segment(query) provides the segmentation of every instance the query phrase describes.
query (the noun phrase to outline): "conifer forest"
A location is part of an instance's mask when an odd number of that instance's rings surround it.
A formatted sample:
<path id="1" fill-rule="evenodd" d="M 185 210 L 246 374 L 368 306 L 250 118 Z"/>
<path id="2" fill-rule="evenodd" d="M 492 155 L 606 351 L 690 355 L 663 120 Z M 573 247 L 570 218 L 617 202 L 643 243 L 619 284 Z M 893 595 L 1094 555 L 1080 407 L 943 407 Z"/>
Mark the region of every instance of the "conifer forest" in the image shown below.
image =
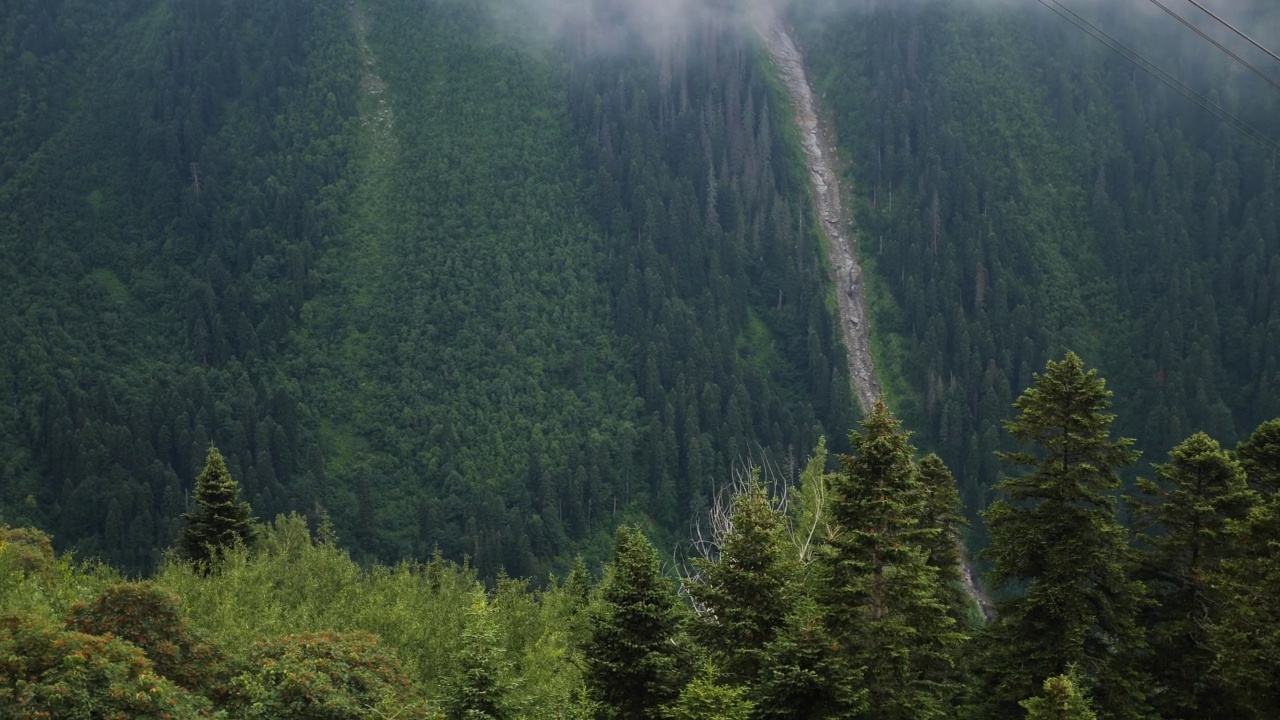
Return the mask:
<path id="1" fill-rule="evenodd" d="M 1280 5 L 1263 0 L 6 0 L 0 7 L 0 718 L 347 718 L 683 720 L 1275 720 L 1280 704 Z"/>

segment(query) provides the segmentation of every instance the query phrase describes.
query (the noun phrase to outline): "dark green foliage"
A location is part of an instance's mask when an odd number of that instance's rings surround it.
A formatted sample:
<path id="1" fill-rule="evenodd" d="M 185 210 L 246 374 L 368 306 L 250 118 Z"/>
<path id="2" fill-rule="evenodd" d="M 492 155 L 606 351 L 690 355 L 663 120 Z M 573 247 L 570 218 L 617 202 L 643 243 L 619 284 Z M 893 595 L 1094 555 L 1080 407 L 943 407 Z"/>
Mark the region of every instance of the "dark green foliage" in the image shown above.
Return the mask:
<path id="1" fill-rule="evenodd" d="M 1072 672 L 1046 679 L 1043 688 L 1044 694 L 1019 703 L 1026 711 L 1026 720 L 1096 720 L 1097 715 L 1092 710 L 1088 699 L 1080 687 L 1079 674 Z"/>
<path id="2" fill-rule="evenodd" d="M 194 501 L 196 510 L 183 516 L 187 523 L 182 532 L 180 546 L 184 557 L 199 566 L 209 568 L 229 549 L 241 545 L 250 546 L 254 538 L 253 518 L 249 504 L 240 500 L 240 486 L 229 474 L 222 456 L 216 447 L 209 446 L 205 466 L 196 481 Z"/>
<path id="3" fill-rule="evenodd" d="M 823 594 L 829 631 L 837 639 L 851 668 L 860 668 L 868 706 L 865 718 L 937 718 L 944 717 L 958 688 L 951 684 L 956 654 L 964 638 L 944 601 L 938 570 L 929 564 L 930 551 L 943 531 L 921 525 L 927 493 L 919 477 L 908 436 L 881 400 L 850 439 L 854 455 L 842 458 L 843 467 L 833 488 L 832 516 L 841 529 L 819 555 L 827 585 Z"/>
<path id="4" fill-rule="evenodd" d="M 68 614 L 66 625 L 68 630 L 93 635 L 110 635 L 129 642 L 143 651 L 156 673 L 190 692 L 210 698 L 220 705 L 226 702 L 230 677 L 234 672 L 229 661 L 219 649 L 192 636 L 185 620 L 180 616 L 177 597 L 148 584 L 125 583 L 110 587 L 89 603 L 77 603 Z"/>
<path id="5" fill-rule="evenodd" d="M 1227 524 L 1227 537 L 1231 556 L 1221 560 L 1221 570 L 1210 577 L 1209 583 L 1221 601 L 1220 614 L 1209 630 L 1218 665 L 1231 694 L 1230 700 L 1243 711 L 1241 715 L 1260 719 L 1273 717 L 1280 713 L 1280 688 L 1275 681 L 1276 658 L 1280 656 L 1280 508 L 1280 495 L 1272 494 L 1252 508 L 1244 521 Z"/>
<path id="6" fill-rule="evenodd" d="M 1247 440 L 1240 443 L 1236 451 L 1236 455 L 1248 479 L 1250 486 L 1271 497 L 1280 491 L 1280 418 L 1263 422 Z"/>
<path id="7" fill-rule="evenodd" d="M 687 582 L 687 590 L 701 615 L 690 629 L 702 646 L 708 650 L 721 678 L 732 685 L 756 685 L 761 678 L 763 653 L 783 626 L 799 592 L 799 564 L 785 534 L 784 517 L 776 508 L 762 485 L 756 480 L 742 492 L 733 497 L 730 517 L 731 529 L 719 540 L 718 555 L 713 558 L 694 560 L 698 573 Z"/>
<path id="8" fill-rule="evenodd" d="M 757 717 L 781 720 L 808 720 L 818 718 L 840 719 L 864 717 L 868 709 L 868 691 L 862 683 L 862 670 L 851 666 L 837 636 L 828 631 L 824 609 L 811 599 L 802 597 L 787 617 L 763 655 L 763 670 L 755 694 L 755 713 Z"/>
<path id="9" fill-rule="evenodd" d="M 410 684 L 393 653 L 380 647 L 375 637 L 366 633 L 305 633 L 261 641 L 250 654 L 252 669 L 233 679 L 232 712 L 236 717 L 289 720 L 350 720 L 385 717 L 389 714 L 404 718 L 429 718 L 426 704 L 410 694 Z"/>
<path id="10" fill-rule="evenodd" d="M 1129 532 L 1116 518 L 1118 470 L 1136 460 L 1130 438 L 1111 439 L 1112 415 L 1107 413 L 1111 394 L 1095 369 L 1086 370 L 1079 356 L 1069 352 L 1062 361 L 1051 361 L 1015 404 L 1019 416 L 1005 424 L 1008 432 L 1021 443 L 1034 446 L 1035 452 L 1002 453 L 1001 458 L 1027 474 L 1008 478 L 995 487 L 1003 496 L 984 513 L 993 545 L 983 554 L 992 561 L 991 578 L 996 585 L 1010 585 L 1017 595 L 999 604 L 997 616 L 983 638 L 986 654 L 980 670 L 984 682 L 977 691 L 989 717 L 1019 718 L 1018 702 L 1036 693 L 1043 678 L 1061 675 L 1073 664 L 1082 668 L 1101 708 L 1111 717 L 1141 717 L 1143 690 L 1132 667 L 1134 650 L 1141 643 L 1135 622 L 1143 586 L 1129 574 L 1134 565 Z"/>
<path id="11" fill-rule="evenodd" d="M 877 368 L 903 380 L 896 407 L 921 440 L 955 471 L 968 512 L 977 513 L 1002 469 L 991 451 L 1012 449 L 999 429 L 1009 404 L 1031 383 L 1031 373 L 1072 347 L 1091 359 L 1116 386 L 1117 430 L 1154 458 L 1199 429 L 1231 445 L 1258 422 L 1280 415 L 1280 315 L 1276 279 L 1280 266 L 1280 202 L 1272 154 L 1035 3 L 876 2 L 789 4 L 818 92 L 830 113 L 858 202 L 859 252 L 867 264 L 874 339 L 883 356 Z M 1280 137 L 1280 93 L 1240 68 L 1169 17 L 1140 2 L 1071 5 L 1103 29 L 1273 139 Z M 1274 2 L 1233 2 L 1231 20 L 1246 28 L 1275 27 L 1280 18 Z M 1194 22 L 1214 23 L 1185 4 Z"/>
<path id="12" fill-rule="evenodd" d="M 961 575 L 962 567 L 960 531 L 967 523 L 963 514 L 954 477 L 938 455 L 930 453 L 919 461 L 917 469 L 923 495 L 923 505 L 919 522 L 920 528 L 930 532 L 923 539 L 929 566 L 936 570 L 941 598 L 958 624 L 968 624 L 972 603 L 964 589 Z"/>
<path id="13" fill-rule="evenodd" d="M 81 720 L 149 718 L 179 720 L 212 716 L 208 700 L 190 694 L 158 674 L 139 649 L 121 639 L 60 630 L 40 618 L 10 615 L 0 618 L 0 715 L 17 720 L 34 720 L 41 718 Z"/>
<path id="14" fill-rule="evenodd" d="M 585 666 L 584 678 L 591 698 L 602 705 L 605 717 L 620 720 L 650 720 L 660 717 L 663 709 L 676 701 L 690 673 L 690 656 L 681 638 L 684 612 L 669 580 L 662 575 L 657 553 L 639 529 L 623 526 L 617 530 L 613 560 L 607 569 L 599 591 L 598 605 L 593 611 L 590 634 L 582 650 Z"/>
<path id="15" fill-rule="evenodd" d="M 1221 597 L 1211 586 L 1211 577 L 1220 572 L 1222 561 L 1237 551 L 1227 532 L 1228 524 L 1242 520 L 1255 499 L 1239 464 L 1212 439 L 1198 432 L 1172 450 L 1169 463 L 1156 466 L 1156 480 L 1139 479 L 1139 488 L 1147 497 L 1135 504 L 1135 525 L 1147 531 L 1145 551 L 1138 574 L 1146 583 L 1150 602 L 1141 619 L 1147 636 L 1147 671 L 1156 685 L 1149 697 L 1162 718 L 1238 717 L 1239 713 L 1217 669 L 1217 654 L 1211 646 L 1209 627 L 1221 619 Z"/>
<path id="16" fill-rule="evenodd" d="M 0 464 L 7 468 L 0 503 L 7 516 L 53 529 L 61 546 L 106 559 L 134 574 L 155 568 L 163 549 L 177 540 L 183 499 L 212 439 L 224 450 L 228 466 L 258 510 L 274 515 L 311 493 L 320 454 L 297 385 L 287 374 L 286 339 L 318 285 L 314 263 L 338 208 L 346 160 L 345 123 L 354 110 L 356 60 L 351 56 L 346 4 L 340 0 L 253 3 L 236 0 L 22 1 L 0 9 L 0 208 L 0 301 L 7 310 L 0 322 L 0 393 Z"/>

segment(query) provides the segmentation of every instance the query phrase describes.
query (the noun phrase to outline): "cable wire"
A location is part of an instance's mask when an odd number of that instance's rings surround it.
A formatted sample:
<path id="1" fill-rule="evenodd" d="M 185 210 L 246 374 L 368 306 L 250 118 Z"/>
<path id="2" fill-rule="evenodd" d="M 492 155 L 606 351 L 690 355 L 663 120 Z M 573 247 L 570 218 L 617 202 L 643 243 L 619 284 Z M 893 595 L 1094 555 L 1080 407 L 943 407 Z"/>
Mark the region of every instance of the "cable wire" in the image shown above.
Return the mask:
<path id="1" fill-rule="evenodd" d="M 1265 47 L 1248 35 L 1241 31 L 1231 24 L 1195 0 L 1187 0 L 1193 5 L 1261 50 L 1275 60 L 1280 61 L 1280 56 Z"/>
<path id="2" fill-rule="evenodd" d="M 1263 133 L 1198 93 L 1162 69 L 1071 10 L 1055 0 L 1037 0 L 1043 5 L 1116 53 L 1226 123 L 1231 127 L 1272 153 L 1280 153 L 1280 145 Z"/>
<path id="3" fill-rule="evenodd" d="M 1158 0 L 1148 0 L 1152 3 L 1201 37 L 1214 45 L 1223 52 L 1273 86 L 1280 90 L 1280 83 L 1273 79 L 1207 34 Z"/>

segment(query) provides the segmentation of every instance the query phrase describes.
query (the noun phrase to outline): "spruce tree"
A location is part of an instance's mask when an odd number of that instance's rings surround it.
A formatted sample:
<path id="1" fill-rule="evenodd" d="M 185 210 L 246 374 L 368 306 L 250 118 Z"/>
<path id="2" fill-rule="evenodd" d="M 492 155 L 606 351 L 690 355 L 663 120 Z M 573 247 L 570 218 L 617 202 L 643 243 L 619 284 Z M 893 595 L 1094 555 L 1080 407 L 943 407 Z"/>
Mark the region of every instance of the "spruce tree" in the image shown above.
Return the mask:
<path id="1" fill-rule="evenodd" d="M 620 720 L 648 720 L 659 717 L 679 696 L 689 675 L 688 654 L 681 640 L 682 609 L 670 582 L 661 573 L 658 555 L 640 530 L 623 526 L 619 528 L 615 537 L 614 557 L 600 586 L 598 604 L 592 612 L 589 635 L 582 650 L 585 664 L 584 679 L 591 698 L 602 706 L 605 717 Z"/>
<path id="2" fill-rule="evenodd" d="M 851 668 L 862 670 L 868 710 L 864 717 L 905 720 L 941 717 L 947 713 L 954 687 L 950 687 L 956 648 L 963 639 L 940 596 L 939 571 L 928 564 L 929 548 L 936 542 L 939 530 L 920 526 L 926 494 L 918 476 L 907 434 L 881 400 L 850 439 L 855 454 L 843 457 L 844 470 L 837 477 L 831 512 L 841 531 L 822 552 L 828 586 L 824 593 L 829 631 L 843 647 Z"/>
<path id="3" fill-rule="evenodd" d="M 185 558 L 197 565 L 207 569 L 229 549 L 239 544 L 250 545 L 254 537 L 253 518 L 249 504 L 239 500 L 240 485 L 231 477 L 217 448 L 211 445 L 208 451 L 204 468 L 196 480 L 195 491 L 196 510 L 183 516 L 187 523 L 180 538 L 180 548 Z"/>
<path id="4" fill-rule="evenodd" d="M 1208 626 L 1220 618 L 1219 598 L 1208 582 L 1232 547 L 1225 532 L 1229 520 L 1243 518 L 1253 500 L 1240 465 L 1211 438 L 1199 432 L 1172 450 L 1169 463 L 1155 466 L 1156 480 L 1140 479 L 1137 485 L 1147 497 L 1134 500 L 1136 526 L 1145 531 L 1145 546 L 1139 575 L 1147 585 L 1150 602 L 1141 616 L 1148 647 L 1144 666 L 1158 691 L 1151 693 L 1154 708 L 1165 718 L 1234 717 L 1232 693 L 1224 687 L 1216 670 L 1217 656 L 1209 647 Z"/>
<path id="5" fill-rule="evenodd" d="M 763 650 L 773 639 L 789 613 L 798 572 L 798 564 L 785 538 L 784 519 L 759 482 L 753 482 L 750 487 L 732 499 L 731 528 L 721 540 L 718 558 L 694 560 L 699 572 L 688 584 L 688 592 L 704 612 L 691 629 L 701 645 L 709 651 L 722 679 L 731 684 L 753 685 L 758 680 Z"/>
<path id="6" fill-rule="evenodd" d="M 461 651 L 456 660 L 457 674 L 449 685 L 443 705 L 446 720 L 503 720 L 514 716 L 507 706 L 506 694 L 507 690 L 502 677 L 503 646 L 498 640 L 492 611 L 484 594 L 481 590 L 474 597 L 463 634 Z"/>
<path id="7" fill-rule="evenodd" d="M 921 528 L 930 531 L 923 539 L 929 565 L 936 570 L 940 586 L 940 595 L 952 616 L 961 627 L 969 622 L 971 602 L 964 590 L 961 574 L 960 528 L 967 524 L 962 512 L 959 495 L 954 478 L 941 459 L 931 452 L 918 462 L 918 472 L 923 494 L 923 506 L 920 523 Z"/>
<path id="8" fill-rule="evenodd" d="M 1144 701 L 1131 656 L 1141 639 L 1135 623 L 1143 586 L 1129 575 L 1134 563 L 1129 531 L 1117 521 L 1118 469 L 1137 460 L 1129 439 L 1111 440 L 1110 392 L 1094 369 L 1086 370 L 1080 358 L 1071 352 L 1061 361 L 1052 361 L 1015 403 L 1019 415 L 1004 427 L 1018 441 L 1036 446 L 1036 452 L 998 453 L 1002 459 L 1026 471 L 994 486 L 1004 496 L 984 512 L 992 544 L 983 554 L 992 561 L 991 580 L 1019 594 L 998 604 L 996 620 L 984 631 L 986 656 L 980 666 L 983 685 L 978 691 L 988 718 L 1021 718 L 1018 702 L 1036 693 L 1043 679 L 1063 674 L 1072 664 L 1088 670 L 1087 680 L 1103 712 L 1114 718 L 1141 717 Z"/>
<path id="9" fill-rule="evenodd" d="M 1263 424 L 1237 451 L 1250 485 L 1263 491 L 1243 522 L 1228 522 L 1226 530 L 1232 556 L 1221 561 L 1220 569 L 1211 575 L 1210 583 L 1222 601 L 1221 618 L 1209 628 L 1213 646 L 1218 652 L 1218 666 L 1244 717 L 1267 718 L 1280 717 L 1280 685 L 1277 681 L 1277 660 L 1280 656 L 1280 495 L 1273 490 L 1280 479 L 1274 473 L 1280 453 L 1280 421 L 1273 420 Z"/>
<path id="10" fill-rule="evenodd" d="M 868 693 L 861 683 L 861 668 L 851 668 L 848 656 L 838 639 L 828 632 L 826 610 L 811 598 L 806 596 L 799 598 L 774 639 L 765 649 L 762 658 L 762 672 L 753 696 L 755 703 L 754 717 L 771 720 L 842 720 L 866 717 Z"/>

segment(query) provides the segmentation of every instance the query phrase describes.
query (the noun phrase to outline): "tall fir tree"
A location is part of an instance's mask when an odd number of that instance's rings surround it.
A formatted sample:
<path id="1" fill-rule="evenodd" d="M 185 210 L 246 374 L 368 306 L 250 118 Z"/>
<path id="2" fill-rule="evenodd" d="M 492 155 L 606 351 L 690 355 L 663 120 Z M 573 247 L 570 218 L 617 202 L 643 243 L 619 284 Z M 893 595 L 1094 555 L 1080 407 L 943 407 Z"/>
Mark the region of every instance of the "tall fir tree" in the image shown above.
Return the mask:
<path id="1" fill-rule="evenodd" d="M 729 530 L 720 541 L 718 558 L 694 560 L 699 573 L 688 582 L 688 591 L 702 614 L 690 628 L 702 647 L 708 650 L 722 680 L 731 684 L 755 685 L 761 672 L 762 653 L 782 626 L 793 604 L 799 565 L 785 535 L 784 518 L 759 482 L 754 480 L 747 489 L 733 497 Z"/>
<path id="2" fill-rule="evenodd" d="M 443 704 L 446 720 L 504 720 L 513 717 L 506 698 L 507 689 L 503 676 L 503 646 L 498 640 L 491 609 L 483 591 L 477 591 L 468 614 L 460 652 L 456 660 L 456 675 L 450 684 Z"/>
<path id="3" fill-rule="evenodd" d="M 935 453 L 929 453 L 918 462 L 918 472 L 923 494 L 923 506 L 920 523 L 921 528 L 931 531 L 924 538 L 924 546 L 928 553 L 928 564 L 936 570 L 940 586 L 940 596 L 961 628 L 970 622 L 971 603 L 964 589 L 961 575 L 962 569 L 960 529 L 966 525 L 953 475 L 940 458 Z"/>
<path id="4" fill-rule="evenodd" d="M 649 720 L 660 717 L 679 697 L 690 673 L 688 649 L 682 638 L 683 610 L 669 580 L 662 575 L 658 555 L 639 528 L 622 526 L 616 532 L 613 559 L 600 586 L 598 602 L 591 613 L 589 635 L 582 650 L 585 664 L 584 679 L 592 699 L 601 705 L 604 716 L 612 720 Z"/>
<path id="5" fill-rule="evenodd" d="M 197 478 L 195 488 L 196 510 L 183 516 L 187 523 L 180 536 L 180 548 L 185 558 L 207 569 L 229 549 L 238 545 L 250 545 L 254 538 L 254 520 L 249 504 L 240 500 L 240 487 L 227 470 L 224 459 L 216 447 L 211 445 L 208 450 L 204 469 Z"/>
<path id="6" fill-rule="evenodd" d="M 854 454 L 842 458 L 844 469 L 838 474 L 830 513 L 842 531 L 823 548 L 822 559 L 828 586 L 824 595 L 829 632 L 838 640 L 853 668 L 861 668 L 868 707 L 864 717 L 908 720 L 946 716 L 956 688 L 951 684 L 956 652 L 963 638 L 941 597 L 938 570 L 929 564 L 929 547 L 936 542 L 940 530 L 921 526 L 926 493 L 920 482 L 908 436 L 881 400 L 850 439 Z"/>
<path id="7" fill-rule="evenodd" d="M 998 453 L 1003 460 L 1028 471 L 1000 482 L 996 487 L 1003 497 L 984 512 L 992 544 L 983 554 L 992 561 L 991 579 L 998 585 L 1005 585 L 1018 595 L 999 604 L 994 622 L 986 628 L 982 645 L 987 653 L 980 664 L 981 687 L 977 688 L 984 718 L 1023 718 L 1019 702 L 1037 693 L 1044 678 L 1059 676 L 1075 665 L 1089 674 L 1084 679 L 1103 713 L 1112 718 L 1145 717 L 1143 690 L 1132 656 L 1142 642 L 1135 618 L 1142 601 L 1142 585 L 1130 575 L 1134 562 L 1129 531 L 1117 520 L 1118 469 L 1137 461 L 1131 439 L 1111 439 L 1110 395 L 1103 380 L 1073 352 L 1060 361 L 1052 361 L 1015 403 L 1019 415 L 1004 426 L 1017 441 L 1036 446 L 1036 452 Z"/>
<path id="8" fill-rule="evenodd" d="M 1220 599 L 1208 582 L 1234 547 L 1225 533 L 1229 521 L 1243 519 L 1256 496 L 1248 490 L 1244 472 L 1234 458 L 1204 433 L 1196 433 L 1171 451 L 1169 463 L 1156 466 L 1154 480 L 1142 478 L 1137 483 L 1145 498 L 1133 498 L 1135 525 L 1144 531 L 1144 550 L 1138 576 L 1146 583 L 1150 601 L 1141 616 L 1147 643 L 1144 666 L 1156 690 L 1150 694 L 1154 708 L 1165 718 L 1238 717 L 1232 693 L 1221 681 L 1216 654 L 1209 646 L 1209 626 L 1220 618 Z"/>
<path id="9" fill-rule="evenodd" d="M 1218 571 L 1211 575 L 1210 585 L 1222 600 L 1221 617 L 1210 626 L 1210 633 L 1221 673 L 1241 711 L 1240 717 L 1261 719 L 1280 717 L 1280 685 L 1277 681 L 1277 664 L 1280 660 L 1280 494 L 1273 491 L 1279 478 L 1274 473 L 1280 453 L 1280 419 L 1265 422 L 1236 450 L 1250 485 L 1261 490 L 1260 496 L 1243 521 L 1228 522 L 1226 530 L 1232 556 L 1222 560 Z"/>

